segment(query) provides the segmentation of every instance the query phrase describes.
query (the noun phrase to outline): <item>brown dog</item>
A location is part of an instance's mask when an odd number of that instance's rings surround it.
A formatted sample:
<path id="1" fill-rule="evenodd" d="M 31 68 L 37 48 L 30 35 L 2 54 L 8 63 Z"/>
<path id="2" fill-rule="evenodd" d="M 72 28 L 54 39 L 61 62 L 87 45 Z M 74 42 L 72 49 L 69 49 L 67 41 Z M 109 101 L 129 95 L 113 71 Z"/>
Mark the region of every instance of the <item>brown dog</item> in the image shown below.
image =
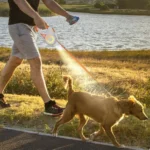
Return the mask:
<path id="1" fill-rule="evenodd" d="M 136 117 L 141 120 L 145 120 L 148 119 L 148 118 L 144 112 L 142 104 L 133 97 L 135 96 L 130 96 L 128 100 L 118 100 L 117 98 L 113 97 L 109 97 L 109 98 L 101 96 L 92 95 L 88 93 L 84 92 L 74 92 L 73 88 L 72 87 L 72 81 L 71 77 L 65 75 L 64 79 L 68 88 L 68 102 L 64 111 L 63 115 L 56 123 L 55 127 L 52 134 L 56 134 L 59 126 L 71 120 L 75 115 L 76 114 L 78 114 L 80 119 L 80 124 L 78 129 L 80 136 L 82 140 L 86 140 L 85 136 L 83 134 L 83 128 L 87 122 L 84 116 L 85 114 L 96 121 L 101 124 L 101 129 L 104 130 L 115 146 L 120 147 L 120 145 L 117 141 L 113 133 L 112 128 L 117 122 L 118 124 L 120 120 L 124 118 L 124 115 L 132 115 Z M 93 139 L 100 134 L 101 130 L 99 130 L 91 135 L 92 140 Z"/>

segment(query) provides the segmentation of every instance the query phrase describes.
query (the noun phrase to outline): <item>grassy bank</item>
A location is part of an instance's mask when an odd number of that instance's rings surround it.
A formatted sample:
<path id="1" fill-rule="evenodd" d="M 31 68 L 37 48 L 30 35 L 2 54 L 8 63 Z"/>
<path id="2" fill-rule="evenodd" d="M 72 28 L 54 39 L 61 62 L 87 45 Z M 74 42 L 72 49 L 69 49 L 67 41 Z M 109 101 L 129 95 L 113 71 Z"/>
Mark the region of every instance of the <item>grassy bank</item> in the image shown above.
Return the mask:
<path id="1" fill-rule="evenodd" d="M 8 17 L 9 15 L 9 8 L 8 3 L 6 3 L 0 2 L 0 16 L 4 17 Z M 39 8 L 39 11 L 40 15 L 45 16 L 51 16 L 55 14 L 53 13 L 48 9 L 47 9 L 45 5 L 41 4 Z"/>
<path id="2" fill-rule="evenodd" d="M 138 10 L 122 9 L 111 9 L 106 11 L 102 11 L 99 9 L 94 8 L 92 5 L 62 5 L 63 8 L 68 11 L 75 12 L 91 13 L 98 14 L 112 14 L 129 15 L 150 15 L 150 11 L 146 10 Z M 9 14 L 9 8 L 7 3 L 4 3 L 0 2 L 0 16 L 7 17 Z M 39 13 L 43 16 L 51 16 L 56 14 L 53 13 L 49 10 L 47 8 L 44 4 L 40 4 L 39 11 Z"/>
<path id="3" fill-rule="evenodd" d="M 112 14 L 127 15 L 148 15 L 148 16 L 150 15 L 150 11 L 146 10 L 136 10 L 132 9 L 134 10 L 128 9 L 113 9 L 105 10 L 105 11 L 95 8 L 91 5 L 62 5 L 64 9 L 65 8 L 67 11 L 76 12 L 90 13 L 97 14 Z"/>
<path id="4" fill-rule="evenodd" d="M 85 51 L 86 52 L 72 52 L 73 55 L 90 70 L 94 78 L 98 80 L 100 84 L 105 86 L 114 95 L 118 97 L 121 93 L 122 98 L 126 98 L 130 95 L 134 95 L 138 99 L 145 105 L 147 114 L 150 118 L 150 66 L 149 68 L 150 60 L 150 51 L 125 51 L 121 52 L 113 51 L 115 52 L 110 51 L 96 52 L 97 51 L 89 52 Z M 37 92 L 30 79 L 30 73 L 29 66 L 25 60 L 16 70 L 13 77 L 10 82 L 6 90 L 7 95 L 6 96 L 7 101 L 11 103 L 12 107 L 4 110 L 0 110 L 0 124 L 4 124 L 24 128 L 32 128 L 32 130 L 36 130 L 50 133 L 57 118 L 51 118 L 43 115 L 42 113 L 44 109 L 42 101 Z M 150 121 L 142 122 L 137 119 L 133 117 L 126 118 L 116 127 L 114 129 L 115 134 L 119 142 L 126 145 L 142 147 L 146 149 L 150 148 Z M 59 104 L 63 106 L 66 104 L 66 98 L 67 94 L 65 89 L 64 91 L 63 83 L 61 77 L 61 71 L 59 65 L 60 58 L 58 54 L 55 50 L 51 51 L 47 50 L 41 50 L 41 53 L 43 61 L 43 69 L 48 89 L 52 97 L 56 99 Z M 76 129 L 78 125 L 78 119 L 74 117 L 74 120 L 67 124 L 61 127 L 59 134 L 62 135 L 74 137 L 79 137 Z M 0 48 L 0 71 L 4 66 L 4 65 L 8 59 L 10 51 L 10 48 Z M 84 132 L 87 137 L 94 131 L 98 129 L 98 125 L 94 120 L 90 120 L 85 128 Z M 98 137 L 97 141 L 110 142 L 110 141 L 105 134 Z M 64 74 L 70 74 L 64 64 L 62 70 Z M 80 88 L 75 84 L 75 89 L 77 90 Z M 75 78 L 73 79 L 76 81 L 79 79 Z"/>

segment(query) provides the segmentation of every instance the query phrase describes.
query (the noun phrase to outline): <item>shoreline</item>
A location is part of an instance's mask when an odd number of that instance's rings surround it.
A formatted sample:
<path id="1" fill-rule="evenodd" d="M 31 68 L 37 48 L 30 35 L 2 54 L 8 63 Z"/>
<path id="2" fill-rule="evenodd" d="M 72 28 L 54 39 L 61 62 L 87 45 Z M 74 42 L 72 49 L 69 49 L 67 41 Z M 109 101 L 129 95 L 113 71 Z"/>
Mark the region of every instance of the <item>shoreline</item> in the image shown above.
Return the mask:
<path id="1" fill-rule="evenodd" d="M 73 53 L 80 52 L 84 52 L 82 53 L 87 52 L 88 53 L 95 52 L 99 53 L 103 52 L 101 53 L 106 52 L 111 52 L 109 53 L 113 52 L 112 53 L 117 52 L 121 53 L 119 52 L 135 52 L 146 51 L 144 52 L 148 51 L 149 53 L 150 49 L 150 48 L 144 48 L 146 49 L 143 48 L 139 49 L 141 48 L 137 49 L 98 49 L 94 50 L 93 48 L 93 50 L 83 49 L 69 49 L 67 50 Z M 51 48 L 38 47 L 40 51 L 46 50 L 47 51 L 55 51 L 56 49 L 55 48 L 51 49 Z M 7 49 L 11 50 L 12 47 L 10 46 L 1 46 L 0 44 L 0 49 Z"/>
<path id="2" fill-rule="evenodd" d="M 103 59 L 108 60 L 115 60 L 122 61 L 122 60 L 126 61 L 130 60 L 131 61 L 141 61 L 150 62 L 150 50 L 124 50 L 120 51 L 116 50 L 112 51 L 101 50 L 101 51 L 94 50 L 90 51 L 84 50 L 69 50 L 69 52 L 73 54 L 76 57 L 80 59 L 85 59 L 83 58 L 90 59 L 94 59 L 99 60 Z M 57 50 L 55 49 L 49 49 L 39 48 L 41 55 L 45 58 L 44 61 L 47 62 L 51 59 L 57 61 L 59 60 L 59 55 Z M 9 55 L 11 48 L 7 47 L 0 47 L 0 59 L 2 62 L 4 58 L 4 62 L 5 61 Z M 51 56 L 52 57 L 47 57 L 47 55 Z M 4 56 L 6 57 L 3 57 Z"/>

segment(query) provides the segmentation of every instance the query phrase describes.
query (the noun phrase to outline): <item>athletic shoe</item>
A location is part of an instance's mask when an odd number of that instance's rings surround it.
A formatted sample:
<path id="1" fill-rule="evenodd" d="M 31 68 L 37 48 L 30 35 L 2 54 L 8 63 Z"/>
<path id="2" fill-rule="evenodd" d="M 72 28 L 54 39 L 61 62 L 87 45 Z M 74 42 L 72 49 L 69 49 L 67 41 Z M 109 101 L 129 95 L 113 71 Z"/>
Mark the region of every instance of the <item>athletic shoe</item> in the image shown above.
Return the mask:
<path id="1" fill-rule="evenodd" d="M 71 16 L 71 17 L 67 19 L 67 22 L 71 25 L 75 24 L 79 19 L 79 17 L 75 16 Z"/>
<path id="2" fill-rule="evenodd" d="M 58 116 L 62 115 L 64 108 L 62 108 L 55 104 L 57 103 L 54 101 L 49 101 L 49 102 L 45 104 L 45 110 L 44 114 L 47 115 L 52 116 L 56 117 L 54 116 Z"/>
<path id="3" fill-rule="evenodd" d="M 1 109 L 10 107 L 10 104 L 6 103 L 6 101 L 4 99 L 4 95 L 2 94 L 0 94 L 0 107 Z"/>

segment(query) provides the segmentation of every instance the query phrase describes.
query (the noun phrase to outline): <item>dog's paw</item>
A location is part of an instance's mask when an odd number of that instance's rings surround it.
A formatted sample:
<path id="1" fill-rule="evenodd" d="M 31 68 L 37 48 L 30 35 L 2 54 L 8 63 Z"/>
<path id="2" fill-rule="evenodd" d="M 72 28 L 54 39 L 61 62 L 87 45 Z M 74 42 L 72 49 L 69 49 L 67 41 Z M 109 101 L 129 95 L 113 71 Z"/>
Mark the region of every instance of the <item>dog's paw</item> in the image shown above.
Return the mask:
<path id="1" fill-rule="evenodd" d="M 56 133 L 52 133 L 53 136 L 57 137 L 59 135 Z"/>
<path id="2" fill-rule="evenodd" d="M 95 132 L 91 134 L 89 139 L 92 141 L 96 140 L 95 139 L 95 136 L 96 132 Z"/>
<path id="3" fill-rule="evenodd" d="M 95 135 L 91 134 L 89 139 L 92 141 L 94 140 L 94 136 Z"/>
<path id="4" fill-rule="evenodd" d="M 125 148 L 127 146 L 123 145 L 119 145 L 119 148 Z"/>
<path id="5" fill-rule="evenodd" d="M 119 148 L 124 148 L 125 146 L 124 145 L 116 144 L 114 145 Z"/>
<path id="6" fill-rule="evenodd" d="M 85 137 L 81 139 L 83 140 L 82 141 L 88 142 L 89 140 L 90 142 L 90 139 Z"/>

